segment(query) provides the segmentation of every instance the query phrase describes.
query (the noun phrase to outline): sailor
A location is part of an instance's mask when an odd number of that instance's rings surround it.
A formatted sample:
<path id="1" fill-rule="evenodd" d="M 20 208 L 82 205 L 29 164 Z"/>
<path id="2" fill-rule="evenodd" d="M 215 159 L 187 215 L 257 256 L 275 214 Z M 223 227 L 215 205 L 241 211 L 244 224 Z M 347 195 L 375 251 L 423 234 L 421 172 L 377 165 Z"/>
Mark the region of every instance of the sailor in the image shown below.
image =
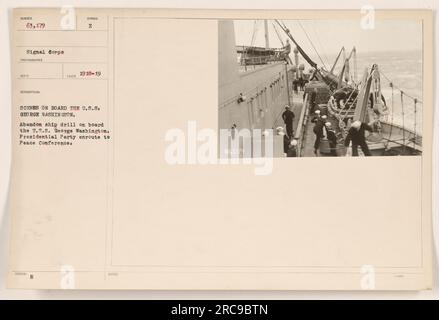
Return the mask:
<path id="1" fill-rule="evenodd" d="M 300 84 L 298 79 L 294 79 L 293 82 L 293 89 L 294 93 L 298 94 L 296 93 L 298 93 L 298 88 Z"/>
<path id="2" fill-rule="evenodd" d="M 325 115 L 320 115 L 320 111 L 318 110 L 314 112 L 318 115 L 314 117 L 314 119 L 310 120 L 314 123 L 321 122 L 322 128 L 323 126 L 326 122 L 327 116 Z"/>
<path id="3" fill-rule="evenodd" d="M 283 48 L 282 54 L 284 58 L 287 63 L 292 65 L 293 64 L 291 58 L 290 59 L 289 55 L 291 51 L 291 46 L 289 42 L 289 39 L 286 40 L 286 44 Z"/>
<path id="4" fill-rule="evenodd" d="M 337 140 L 335 131 L 332 127 L 331 121 L 330 123 L 329 121 L 325 123 L 326 135 L 327 139 L 328 139 L 331 151 L 331 155 L 333 156 L 337 156 L 336 149 L 337 144 Z"/>
<path id="5" fill-rule="evenodd" d="M 317 92 L 317 88 L 314 88 L 312 92 L 311 91 L 310 100 L 310 109 L 311 113 L 314 113 L 316 106 Z"/>
<path id="6" fill-rule="evenodd" d="M 314 153 L 317 157 L 318 153 L 317 152 L 319 148 L 321 139 L 322 139 L 323 135 L 323 131 L 324 123 L 325 123 L 324 118 L 326 119 L 326 116 L 324 116 L 320 117 L 320 111 L 318 110 L 315 112 L 319 111 L 317 116 L 313 119 L 313 121 L 315 124 L 313 130 L 314 133 L 316 137 L 314 145 Z"/>
<path id="7" fill-rule="evenodd" d="M 285 134 L 284 129 L 282 126 L 280 126 L 276 128 L 276 134 L 279 135 L 283 135 Z"/>
<path id="8" fill-rule="evenodd" d="M 283 150 L 284 154 L 287 154 L 288 156 L 288 151 L 290 146 L 291 138 L 286 134 L 284 134 L 283 137 Z"/>
<path id="9" fill-rule="evenodd" d="M 282 114 L 282 118 L 285 124 L 286 128 L 286 134 L 290 137 L 294 136 L 293 135 L 293 121 L 295 117 L 295 114 L 290 110 L 290 106 L 286 105 L 285 107 L 285 111 Z"/>
<path id="10" fill-rule="evenodd" d="M 307 79 L 302 77 L 301 79 L 300 77 L 300 87 L 301 91 L 304 91 L 307 83 L 310 82 Z"/>
<path id="11" fill-rule="evenodd" d="M 358 156 L 358 146 L 360 146 L 365 156 L 371 156 L 371 154 L 366 141 L 365 136 L 365 131 L 374 132 L 370 124 L 362 123 L 361 121 L 357 120 L 352 123 L 347 135 L 345 139 L 345 146 L 348 148 L 352 140 L 352 156 Z"/>
<path id="12" fill-rule="evenodd" d="M 311 120 L 312 123 L 316 123 L 317 121 L 321 120 L 320 114 L 320 110 L 315 110 L 314 113 L 314 115 L 312 119 Z"/>
<path id="13" fill-rule="evenodd" d="M 283 136 L 283 153 L 286 154 L 288 150 L 291 139 L 290 138 L 285 132 L 284 128 L 280 126 L 276 128 L 276 134 L 279 136 Z"/>
<path id="14" fill-rule="evenodd" d="M 289 147 L 287 151 L 287 157 L 297 157 L 297 143 L 298 143 L 296 139 L 292 139 L 289 145 Z"/>

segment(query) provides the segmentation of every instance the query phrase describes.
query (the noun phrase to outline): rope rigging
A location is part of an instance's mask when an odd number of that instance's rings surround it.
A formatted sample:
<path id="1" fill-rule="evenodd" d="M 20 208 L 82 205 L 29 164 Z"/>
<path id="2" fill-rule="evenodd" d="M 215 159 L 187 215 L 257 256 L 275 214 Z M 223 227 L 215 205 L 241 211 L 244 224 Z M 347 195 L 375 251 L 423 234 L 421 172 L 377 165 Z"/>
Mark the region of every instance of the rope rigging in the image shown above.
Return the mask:
<path id="1" fill-rule="evenodd" d="M 277 29 L 275 24 L 273 22 L 272 25 L 279 40 L 283 48 L 285 46 L 283 41 Z"/>
<path id="2" fill-rule="evenodd" d="M 302 25 L 300 21 L 301 20 L 297 20 L 297 21 L 299 25 L 302 29 L 307 38 L 317 55 L 325 69 L 327 69 L 325 62 L 324 62 L 314 45 L 312 41 L 308 35 L 308 34 Z"/>
<path id="3" fill-rule="evenodd" d="M 356 47 L 354 47 L 352 51 L 353 51 L 354 61 L 354 83 L 358 85 L 357 82 L 358 84 L 358 75 L 357 66 L 357 62 Z"/>
<path id="4" fill-rule="evenodd" d="M 374 116 L 380 126 L 380 118 L 384 116 L 387 123 L 390 119 L 390 124 L 393 124 L 395 119 L 395 106 L 394 93 L 395 89 L 399 91 L 400 97 L 402 129 L 400 138 L 393 137 L 394 125 L 390 125 L 390 129 L 383 142 L 384 144 L 385 150 L 388 150 L 390 143 L 395 143 L 402 146 L 402 153 L 405 154 L 407 146 L 413 143 L 413 148 L 416 149 L 416 147 L 419 143 L 418 139 L 417 124 L 418 99 L 407 94 L 402 90 L 394 85 L 394 84 L 386 75 L 384 78 L 389 81 L 389 85 L 391 90 L 391 97 L 390 101 L 391 109 L 390 116 L 388 112 L 381 112 L 379 107 L 375 108 L 381 96 L 381 84 L 379 78 L 380 73 L 377 68 L 375 72 L 371 72 L 370 76 L 372 80 L 372 90 L 369 95 L 373 98 L 374 114 L 369 109 L 369 114 Z M 345 107 L 339 109 L 330 107 L 333 105 L 331 98 L 328 104 L 330 112 L 338 121 L 341 135 L 345 134 L 346 127 L 344 122 L 352 108 L 355 104 L 359 95 L 357 95 L 347 111 Z M 406 117 L 414 115 L 413 130 L 406 130 L 407 121 Z M 406 105 L 406 98 L 413 99 L 413 112 L 407 112 Z M 353 91 L 345 101 L 350 101 Z M 380 128 L 378 128 L 378 133 L 380 133 Z M 334 108 L 333 112 L 330 111 Z M 371 98 L 367 98 L 368 101 Z"/>
<path id="5" fill-rule="evenodd" d="M 254 23 L 252 36 L 251 40 L 250 47 L 254 46 L 254 43 L 256 39 L 256 37 L 258 30 L 258 20 L 255 20 Z"/>
<path id="6" fill-rule="evenodd" d="M 279 26 L 291 40 L 295 44 L 297 49 L 301 55 L 309 64 L 311 66 L 317 70 L 318 68 L 317 63 L 314 62 L 301 47 L 294 38 L 291 34 L 289 30 L 283 22 L 282 23 L 278 20 L 275 20 L 275 21 Z"/>
<path id="7" fill-rule="evenodd" d="M 318 44 L 322 50 L 324 59 L 328 65 L 330 65 L 329 60 L 325 52 L 327 52 L 327 49 L 326 51 L 324 45 L 323 47 L 321 40 L 320 42 L 320 38 L 317 33 L 315 25 L 315 21 L 314 20 L 312 25 L 316 40 L 317 39 Z"/>
<path id="8" fill-rule="evenodd" d="M 394 85 L 393 81 L 391 81 L 389 77 L 384 74 L 385 73 L 380 72 L 383 77 L 387 80 L 392 91 L 392 96 L 391 109 L 392 107 L 391 121 L 389 122 L 393 123 L 394 119 L 394 104 L 393 99 L 394 93 L 394 89 L 398 90 L 400 93 L 401 113 L 402 127 L 406 129 L 406 116 L 413 116 L 413 133 L 406 137 L 406 133 L 404 129 L 403 133 L 403 137 L 402 137 L 404 149 L 405 151 L 406 141 L 408 138 L 409 142 L 407 143 L 413 142 L 413 148 L 418 144 L 418 131 L 417 133 L 418 127 L 418 104 L 422 104 L 422 101 L 415 97 L 406 93 L 405 91 L 398 87 Z M 405 101 L 404 97 L 413 100 L 413 109 L 408 112 L 405 107 Z M 390 141 L 392 132 L 390 130 L 390 134 L 388 140 Z"/>
<path id="9" fill-rule="evenodd" d="M 392 83 L 393 87 L 399 91 L 407 97 L 413 100 L 414 101 L 416 100 L 417 103 L 422 104 L 423 102 L 416 97 L 410 95 L 405 92 L 400 88 L 395 85 L 394 84 L 392 80 L 381 71 L 380 70 L 380 74 L 390 83 Z"/>
<path id="10" fill-rule="evenodd" d="M 394 92 L 393 83 L 390 83 L 391 91 L 391 119 L 390 123 L 393 123 L 394 117 Z M 385 145 L 385 150 L 387 149 L 391 139 L 393 128 L 393 126 L 391 126 L 389 132 L 389 136 Z"/>

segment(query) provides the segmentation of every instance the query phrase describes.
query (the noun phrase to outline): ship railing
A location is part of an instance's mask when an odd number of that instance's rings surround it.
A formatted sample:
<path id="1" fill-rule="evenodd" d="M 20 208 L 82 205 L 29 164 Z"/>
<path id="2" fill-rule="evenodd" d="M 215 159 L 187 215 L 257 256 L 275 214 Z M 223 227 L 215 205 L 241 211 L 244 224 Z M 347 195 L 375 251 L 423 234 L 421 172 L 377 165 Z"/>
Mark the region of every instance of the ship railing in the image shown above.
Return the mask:
<path id="1" fill-rule="evenodd" d="M 306 94 L 304 98 L 299 119 L 297 126 L 296 132 L 294 136 L 294 139 L 298 141 L 296 149 L 297 151 L 297 156 L 300 157 L 302 152 L 302 148 L 304 141 L 306 127 L 306 123 L 308 118 L 309 112 L 309 108 L 307 108 L 308 100 L 308 94 Z"/>

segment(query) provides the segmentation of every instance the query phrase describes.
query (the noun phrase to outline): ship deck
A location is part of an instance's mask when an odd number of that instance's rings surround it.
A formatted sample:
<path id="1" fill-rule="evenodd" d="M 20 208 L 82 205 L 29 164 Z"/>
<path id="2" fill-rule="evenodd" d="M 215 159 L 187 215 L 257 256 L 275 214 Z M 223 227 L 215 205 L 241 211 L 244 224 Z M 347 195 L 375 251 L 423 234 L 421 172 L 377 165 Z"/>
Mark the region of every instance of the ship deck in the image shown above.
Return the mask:
<path id="1" fill-rule="evenodd" d="M 306 125 L 304 133 L 305 135 L 303 139 L 302 149 L 302 153 L 301 156 L 304 157 L 315 157 L 314 151 L 315 135 L 313 131 L 313 126 L 312 124 L 309 120 Z"/>
<path id="2" fill-rule="evenodd" d="M 306 121 L 302 139 L 301 157 L 315 157 L 314 151 L 314 147 L 315 137 L 313 130 L 313 124 L 307 119 L 303 119 Z M 293 124 L 295 134 L 298 129 L 300 119 L 300 115 L 304 106 L 303 105 L 303 92 L 299 91 L 300 92 L 292 94 L 292 110 L 295 114 L 295 118 Z M 283 137 L 276 136 L 274 143 L 274 157 L 285 157 L 285 154 L 283 152 Z M 281 126 L 285 127 L 283 121 L 280 117 L 276 122 L 275 127 Z"/>
<path id="3" fill-rule="evenodd" d="M 422 138 L 396 125 L 391 125 L 387 123 L 382 123 L 382 134 L 381 139 L 376 140 L 367 138 L 369 148 L 373 156 L 379 156 L 388 155 L 388 151 L 392 150 L 401 155 L 406 155 L 417 154 L 423 150 L 419 142 Z M 301 117 L 302 109 L 308 107 L 303 105 L 303 91 L 291 96 L 292 104 L 292 110 L 295 114 L 295 118 L 293 123 L 294 133 L 301 129 L 297 126 L 302 126 L 303 130 L 300 134 L 300 157 L 322 157 L 331 156 L 330 154 L 322 153 L 314 154 L 315 135 L 313 131 L 314 125 L 310 120 L 310 115 L 302 115 L 304 124 L 300 123 Z M 283 150 L 283 136 L 275 136 L 273 154 L 274 157 L 285 157 Z M 341 141 L 337 147 L 337 152 L 339 156 L 343 155 L 345 147 Z M 285 128 L 285 124 L 280 116 L 275 123 L 274 128 L 281 126 Z M 334 127 L 337 127 L 336 119 L 329 115 L 327 120 L 333 122 Z M 365 155 L 359 147 L 359 156 Z"/>
<path id="4" fill-rule="evenodd" d="M 292 111 L 294 112 L 295 116 L 293 123 L 293 129 L 295 133 L 298 128 L 298 126 L 300 119 L 300 115 L 302 111 L 303 105 L 303 92 L 299 92 L 298 94 L 295 93 L 291 95 L 292 107 Z M 275 136 L 274 142 L 273 157 L 285 157 L 285 154 L 283 152 L 283 136 Z M 280 116 L 275 123 L 274 128 L 281 126 L 285 128 L 285 124 Z"/>
<path id="5" fill-rule="evenodd" d="M 422 151 L 421 142 L 422 138 L 416 135 L 412 132 L 401 127 L 384 122 L 382 122 L 382 131 L 380 136 L 375 133 L 366 138 L 367 143 L 372 155 L 375 156 L 383 156 L 390 150 L 396 151 L 401 155 L 406 155 L 417 154 Z M 302 141 L 301 156 L 302 157 L 330 156 L 330 154 L 323 154 L 319 152 L 317 156 L 314 152 L 315 135 L 313 131 L 314 125 L 308 118 L 304 128 Z M 333 126 L 337 126 L 336 119 L 328 115 L 328 121 L 332 122 Z M 337 148 L 344 149 L 343 143 L 339 141 Z M 358 151 L 360 156 L 364 155 L 360 147 Z M 341 151 L 338 149 L 339 157 Z"/>

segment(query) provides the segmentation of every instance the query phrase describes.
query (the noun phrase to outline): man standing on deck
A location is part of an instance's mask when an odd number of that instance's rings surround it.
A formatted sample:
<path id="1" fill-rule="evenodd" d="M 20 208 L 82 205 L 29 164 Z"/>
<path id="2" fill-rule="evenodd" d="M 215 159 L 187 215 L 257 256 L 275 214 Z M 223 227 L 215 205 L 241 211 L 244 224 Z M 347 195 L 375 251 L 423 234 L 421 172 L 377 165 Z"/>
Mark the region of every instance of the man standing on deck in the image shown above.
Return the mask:
<path id="1" fill-rule="evenodd" d="M 351 126 L 345 139 L 345 146 L 348 148 L 352 140 L 352 156 L 358 156 L 358 146 L 360 146 L 365 156 L 371 156 L 371 154 L 366 141 L 365 136 L 365 131 L 373 132 L 372 124 L 367 124 L 357 120 L 353 122 Z"/>
<path id="2" fill-rule="evenodd" d="M 328 122 L 325 123 L 326 135 L 329 143 L 331 154 L 331 156 L 337 156 L 336 150 L 337 146 L 337 141 L 336 134 L 332 127 L 332 123 L 328 121 Z"/>
<path id="3" fill-rule="evenodd" d="M 310 99 L 309 101 L 311 114 L 312 112 L 313 114 L 316 108 L 317 91 L 317 88 L 314 88 L 310 95 Z"/>
<path id="4" fill-rule="evenodd" d="M 293 139 L 292 139 L 289 145 L 287 152 L 286 151 L 287 157 L 297 157 L 297 140 Z"/>
<path id="5" fill-rule="evenodd" d="M 320 110 L 315 110 L 314 113 L 314 115 L 312 119 L 311 120 L 312 123 L 316 123 L 320 118 L 321 120 L 320 113 L 321 113 Z"/>
<path id="6" fill-rule="evenodd" d="M 315 123 L 313 130 L 314 133 L 316 137 L 314 145 L 314 153 L 317 157 L 318 153 L 318 150 L 320 146 L 320 142 L 323 136 L 323 130 L 324 124 L 326 120 L 326 116 L 324 115 L 320 117 L 320 112 L 317 113 L 318 110 L 316 110 L 317 116 L 311 121 Z"/>
<path id="7" fill-rule="evenodd" d="M 291 65 L 293 64 L 291 58 L 290 59 L 289 55 L 291 51 L 291 46 L 289 42 L 289 38 L 288 40 L 287 38 L 285 47 L 283 49 L 282 54 L 286 62 Z"/>
<path id="8" fill-rule="evenodd" d="M 282 118 L 286 126 L 286 133 L 289 137 L 293 137 L 293 121 L 295 117 L 295 114 L 291 111 L 289 106 L 287 105 L 285 106 L 285 110 L 282 114 Z"/>

